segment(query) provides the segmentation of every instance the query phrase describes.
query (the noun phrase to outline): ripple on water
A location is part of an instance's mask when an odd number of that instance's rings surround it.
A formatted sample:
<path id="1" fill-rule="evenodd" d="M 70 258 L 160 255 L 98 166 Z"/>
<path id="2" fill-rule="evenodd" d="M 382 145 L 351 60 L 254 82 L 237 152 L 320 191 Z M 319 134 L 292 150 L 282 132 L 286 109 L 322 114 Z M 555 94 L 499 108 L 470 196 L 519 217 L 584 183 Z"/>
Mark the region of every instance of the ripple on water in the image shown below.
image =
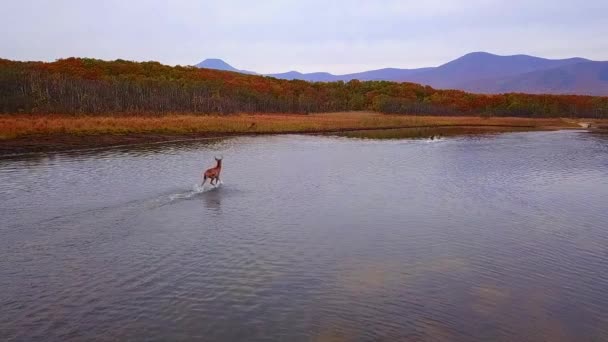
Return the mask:
<path id="1" fill-rule="evenodd" d="M 533 132 L 492 136 L 445 138 L 438 142 L 402 140 L 370 140 L 311 136 L 246 137 L 206 143 L 185 143 L 11 158 L 0 160 L 1 213 L 5 223 L 0 228 L 0 336 L 17 340 L 319 340 L 425 340 L 448 341 L 493 340 L 603 340 L 607 338 L 608 236 L 604 222 L 608 221 L 608 145 L 603 138 L 577 132 Z M 216 154 L 224 154 L 223 186 L 202 189 L 196 184 Z"/>

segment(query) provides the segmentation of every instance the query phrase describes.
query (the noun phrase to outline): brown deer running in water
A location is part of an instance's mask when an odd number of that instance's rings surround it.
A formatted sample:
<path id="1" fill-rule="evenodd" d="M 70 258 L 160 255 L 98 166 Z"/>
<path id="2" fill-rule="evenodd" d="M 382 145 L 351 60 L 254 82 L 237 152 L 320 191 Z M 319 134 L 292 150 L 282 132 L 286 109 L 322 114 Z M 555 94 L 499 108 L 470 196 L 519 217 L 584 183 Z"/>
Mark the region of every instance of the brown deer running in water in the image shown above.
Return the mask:
<path id="1" fill-rule="evenodd" d="M 201 185 L 203 187 L 208 177 L 210 179 L 210 183 L 211 185 L 216 185 L 220 180 L 219 176 L 220 176 L 221 169 L 222 165 L 222 157 L 219 158 L 215 157 L 215 159 L 217 163 L 215 167 L 207 169 L 203 174 L 203 182 Z M 215 180 L 215 184 L 214 183 Z"/>

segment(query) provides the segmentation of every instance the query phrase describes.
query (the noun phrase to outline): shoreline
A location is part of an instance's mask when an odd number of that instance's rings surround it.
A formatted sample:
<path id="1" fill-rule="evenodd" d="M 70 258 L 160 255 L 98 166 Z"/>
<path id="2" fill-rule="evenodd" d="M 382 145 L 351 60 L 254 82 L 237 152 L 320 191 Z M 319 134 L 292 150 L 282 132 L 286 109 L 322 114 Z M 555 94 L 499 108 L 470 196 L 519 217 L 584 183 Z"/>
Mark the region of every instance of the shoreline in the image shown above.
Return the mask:
<path id="1" fill-rule="evenodd" d="M 241 136 L 282 135 L 295 134 L 314 135 L 372 131 L 448 129 L 455 130 L 457 136 L 460 127 L 464 135 L 470 127 L 491 133 L 569 129 L 583 129 L 578 122 L 583 120 L 517 118 L 499 117 L 488 118 L 472 117 L 460 117 L 387 115 L 370 112 L 349 112 L 345 113 L 328 113 L 298 116 L 290 115 L 274 115 L 258 114 L 238 115 L 230 117 L 217 117 L 174 115 L 157 118 L 147 118 L 143 116 L 74 117 L 55 115 L 0 117 L 0 134 L 4 133 L 5 137 L 0 140 L 0 157 L 28 154 L 100 149 L 116 147 L 229 138 Z"/>

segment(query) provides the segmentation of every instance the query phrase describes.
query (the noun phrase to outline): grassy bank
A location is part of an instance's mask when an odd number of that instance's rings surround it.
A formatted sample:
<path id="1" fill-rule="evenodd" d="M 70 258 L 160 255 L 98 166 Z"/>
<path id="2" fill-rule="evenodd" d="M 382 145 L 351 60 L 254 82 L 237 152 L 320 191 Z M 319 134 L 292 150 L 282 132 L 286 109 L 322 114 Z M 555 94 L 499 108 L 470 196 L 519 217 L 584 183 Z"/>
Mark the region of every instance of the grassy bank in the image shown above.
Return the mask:
<path id="1" fill-rule="evenodd" d="M 580 127 L 575 120 L 498 117 L 489 118 L 475 117 L 420 116 L 390 115 L 369 112 L 346 112 L 340 113 L 301 115 L 248 114 L 225 116 L 180 115 L 164 115 L 158 116 L 140 115 L 86 116 L 51 115 L 8 115 L 0 116 L 0 143 L 2 147 L 0 153 L 91 147 L 128 143 L 162 141 L 168 140 L 250 134 L 309 133 L 340 132 L 360 130 L 387 129 L 422 127 L 494 127 L 499 131 L 569 128 Z"/>
<path id="2" fill-rule="evenodd" d="M 558 119 L 539 119 L 500 117 L 495 118 L 388 115 L 367 112 L 339 113 L 303 115 L 271 115 L 267 114 L 251 115 L 217 116 L 184 115 L 142 116 L 133 115 L 125 116 L 76 116 L 54 115 L 10 115 L 0 117 L 0 139 L 4 140 L 30 136 L 51 135 L 97 135 L 108 134 L 115 135 L 152 133 L 157 134 L 222 133 L 268 133 L 337 131 L 345 129 L 366 129 L 453 125 L 474 126 L 552 127 L 579 127 L 575 122 Z"/>

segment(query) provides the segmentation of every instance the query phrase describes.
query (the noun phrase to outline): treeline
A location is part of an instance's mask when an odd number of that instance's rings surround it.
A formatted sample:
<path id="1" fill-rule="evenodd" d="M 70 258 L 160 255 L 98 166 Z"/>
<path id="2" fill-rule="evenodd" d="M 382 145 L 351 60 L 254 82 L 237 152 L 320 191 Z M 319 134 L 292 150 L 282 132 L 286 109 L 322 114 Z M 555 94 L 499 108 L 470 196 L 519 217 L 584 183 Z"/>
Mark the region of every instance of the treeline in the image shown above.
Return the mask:
<path id="1" fill-rule="evenodd" d="M 19 62 L 0 59 L 0 113 L 62 113 L 66 114 L 149 113 L 207 113 L 226 114 L 240 112 L 265 113 L 303 113 L 360 110 L 373 110 L 386 113 L 437 115 L 482 115 L 536 117 L 577 117 L 608 118 L 608 97 L 568 95 L 535 95 L 514 93 L 494 95 L 473 94 L 455 90 L 439 90 L 417 84 L 380 81 L 319 82 L 313 83 L 296 80 L 282 80 L 269 77 L 181 66 L 171 67 L 155 62 L 105 61 L 83 58 L 67 58 L 50 63 L 36 62 Z"/>

